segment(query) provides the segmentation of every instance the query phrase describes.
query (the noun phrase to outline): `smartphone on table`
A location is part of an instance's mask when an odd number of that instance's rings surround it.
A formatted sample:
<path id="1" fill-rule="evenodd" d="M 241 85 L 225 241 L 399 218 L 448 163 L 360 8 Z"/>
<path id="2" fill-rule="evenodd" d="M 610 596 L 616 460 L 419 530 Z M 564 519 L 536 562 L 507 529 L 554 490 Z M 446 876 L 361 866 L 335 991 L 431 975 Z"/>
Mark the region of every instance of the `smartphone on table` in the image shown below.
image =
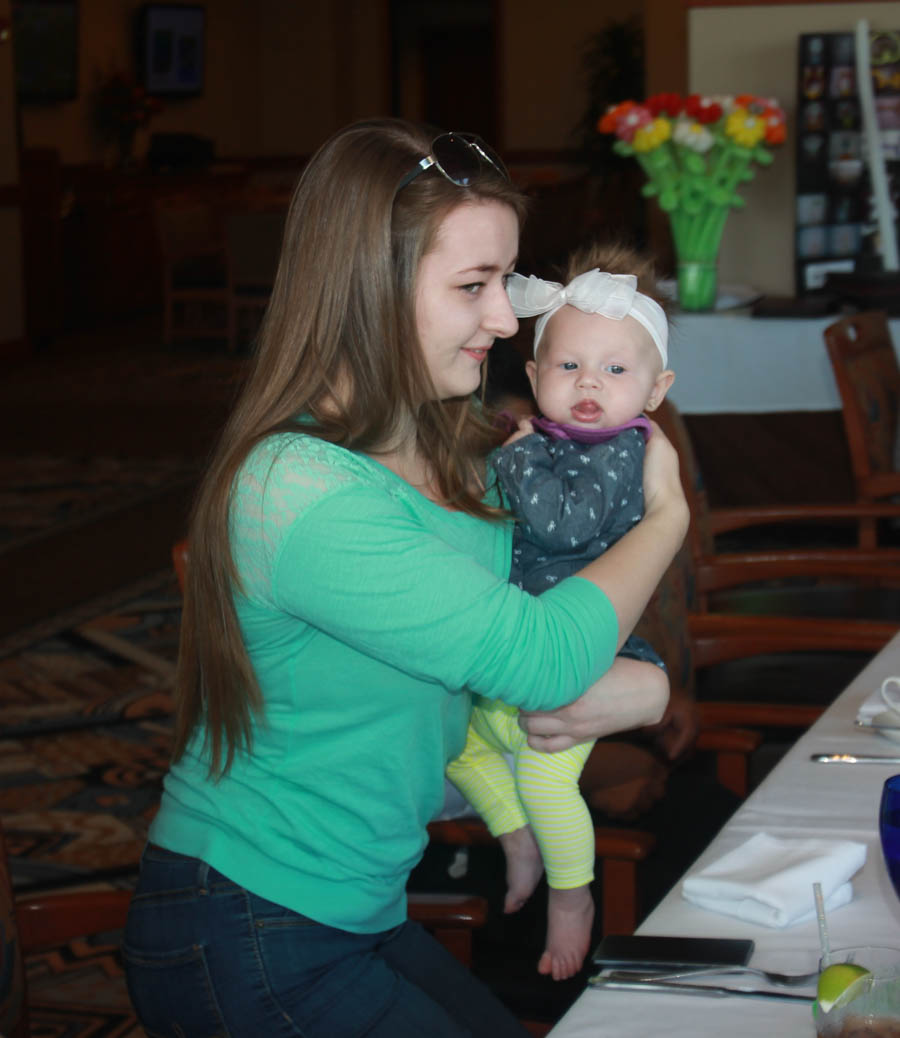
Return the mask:
<path id="1" fill-rule="evenodd" d="M 642 935 L 606 935 L 599 943 L 592 956 L 593 963 L 601 968 L 663 970 L 687 967 L 725 967 L 747 965 L 754 949 L 754 940 L 733 938 L 684 937 Z"/>

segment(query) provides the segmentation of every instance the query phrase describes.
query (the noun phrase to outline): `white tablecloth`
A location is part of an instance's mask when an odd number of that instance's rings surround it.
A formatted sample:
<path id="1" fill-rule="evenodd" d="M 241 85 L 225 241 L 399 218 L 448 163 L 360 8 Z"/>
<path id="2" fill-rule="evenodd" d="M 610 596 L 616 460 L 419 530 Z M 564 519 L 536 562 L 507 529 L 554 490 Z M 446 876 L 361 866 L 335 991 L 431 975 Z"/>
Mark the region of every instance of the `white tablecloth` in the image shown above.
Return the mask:
<path id="1" fill-rule="evenodd" d="M 784 837 L 805 836 L 848 838 L 867 842 L 867 863 L 853 879 L 854 901 L 828 915 L 832 947 L 864 944 L 900 946 L 900 902 L 891 887 L 880 851 L 877 816 L 882 784 L 889 775 L 900 773 L 900 765 L 847 765 L 812 763 L 811 753 L 851 752 L 900 756 L 900 746 L 873 732 L 853 728 L 858 707 L 887 676 L 900 673 L 900 634 L 868 665 L 745 802 L 689 871 L 697 870 L 761 831 Z M 718 999 L 656 993 L 587 990 L 551 1032 L 552 1038 L 641 1038 L 661 1032 L 672 1038 L 727 1034 L 729 1038 L 815 1038 L 810 1005 L 736 998 Z M 680 881 L 639 929 L 640 934 L 749 937 L 757 942 L 751 964 L 788 972 L 805 972 L 815 969 L 818 956 L 818 936 L 815 921 L 776 931 L 694 907 L 681 897 Z"/>
<path id="2" fill-rule="evenodd" d="M 669 363 L 677 376 L 669 395 L 682 414 L 737 413 L 761 413 L 802 410 L 838 410 L 841 406 L 822 332 L 838 318 L 834 316 L 819 318 L 754 318 L 740 312 L 677 314 L 672 318 Z M 900 318 L 889 321 L 894 346 L 900 358 Z"/>

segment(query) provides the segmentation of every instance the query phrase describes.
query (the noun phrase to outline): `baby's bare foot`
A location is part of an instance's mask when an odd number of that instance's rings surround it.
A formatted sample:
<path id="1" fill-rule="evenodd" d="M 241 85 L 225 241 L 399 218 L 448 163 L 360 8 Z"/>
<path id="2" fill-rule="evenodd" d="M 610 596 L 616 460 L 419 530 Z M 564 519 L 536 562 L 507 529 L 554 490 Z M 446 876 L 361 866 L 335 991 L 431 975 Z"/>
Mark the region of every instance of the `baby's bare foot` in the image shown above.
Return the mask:
<path id="1" fill-rule="evenodd" d="M 589 886 L 562 890 L 550 888 L 548 902 L 548 932 L 546 946 L 538 965 L 538 971 L 543 974 L 551 974 L 554 980 L 568 979 L 580 970 L 588 950 L 594 913 L 594 905 Z"/>
<path id="2" fill-rule="evenodd" d="M 543 873 L 543 864 L 540 851 L 530 826 L 525 826 L 498 837 L 504 851 L 507 867 L 507 891 L 504 904 L 504 913 L 511 913 L 519 910 L 531 895 L 536 887 Z"/>

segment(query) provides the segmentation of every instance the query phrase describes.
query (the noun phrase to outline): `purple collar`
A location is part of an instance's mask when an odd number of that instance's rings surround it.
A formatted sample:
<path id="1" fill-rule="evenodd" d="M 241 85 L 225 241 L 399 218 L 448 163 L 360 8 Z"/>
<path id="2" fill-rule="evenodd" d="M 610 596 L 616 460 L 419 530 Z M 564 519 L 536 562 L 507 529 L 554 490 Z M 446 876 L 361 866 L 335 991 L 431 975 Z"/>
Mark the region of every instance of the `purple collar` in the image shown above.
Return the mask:
<path id="1" fill-rule="evenodd" d="M 612 439 L 620 433 L 631 428 L 636 428 L 642 431 L 646 442 L 650 437 L 651 427 L 649 420 L 644 415 L 640 415 L 634 419 L 618 426 L 599 429 L 592 429 L 556 423 L 549 419 L 541 417 L 531 419 L 532 424 L 536 431 L 542 432 L 554 439 L 569 440 L 586 444 L 595 444 L 605 442 Z"/>

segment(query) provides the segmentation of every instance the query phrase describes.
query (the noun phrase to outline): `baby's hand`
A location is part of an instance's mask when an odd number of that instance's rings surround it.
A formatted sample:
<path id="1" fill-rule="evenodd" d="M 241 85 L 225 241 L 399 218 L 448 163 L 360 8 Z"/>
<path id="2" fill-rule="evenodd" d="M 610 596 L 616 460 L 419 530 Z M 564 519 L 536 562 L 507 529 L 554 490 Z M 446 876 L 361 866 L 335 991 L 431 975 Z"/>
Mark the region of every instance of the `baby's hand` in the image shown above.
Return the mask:
<path id="1" fill-rule="evenodd" d="M 534 433 L 534 429 L 532 425 L 531 420 L 527 418 L 523 418 L 518 421 L 516 431 L 510 435 L 504 443 L 504 447 L 516 442 L 516 441 Z"/>

